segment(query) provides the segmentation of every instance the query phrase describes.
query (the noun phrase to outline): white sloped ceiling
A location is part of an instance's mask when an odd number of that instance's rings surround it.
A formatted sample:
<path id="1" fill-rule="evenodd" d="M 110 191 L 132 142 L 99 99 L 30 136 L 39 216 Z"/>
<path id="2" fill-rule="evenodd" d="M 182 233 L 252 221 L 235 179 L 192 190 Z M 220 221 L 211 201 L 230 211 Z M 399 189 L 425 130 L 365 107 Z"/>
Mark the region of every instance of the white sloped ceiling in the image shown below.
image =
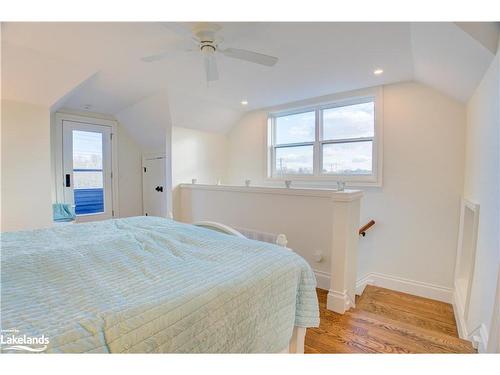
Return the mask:
<path id="1" fill-rule="evenodd" d="M 481 24 L 467 25 L 451 23 L 222 23 L 223 47 L 244 48 L 276 56 L 280 61 L 272 68 L 217 56 L 220 80 L 206 85 L 202 58 L 198 52 L 185 52 L 190 43 L 162 23 L 6 23 L 2 24 L 2 98 L 42 104 L 55 110 L 62 107 L 79 110 L 91 104 L 91 111 L 115 115 L 127 128 L 130 134 L 147 150 L 159 146 L 159 129 L 167 124 L 219 132 L 226 132 L 245 111 L 337 92 L 410 80 L 422 82 L 464 102 L 471 96 L 494 55 L 489 46 L 499 26 L 495 24 L 484 25 L 488 30 L 483 32 Z M 170 52 L 165 60 L 147 64 L 139 58 L 164 51 Z M 375 68 L 385 69 L 382 76 L 372 75 Z M 246 106 L 239 104 L 244 99 L 250 103 Z"/>

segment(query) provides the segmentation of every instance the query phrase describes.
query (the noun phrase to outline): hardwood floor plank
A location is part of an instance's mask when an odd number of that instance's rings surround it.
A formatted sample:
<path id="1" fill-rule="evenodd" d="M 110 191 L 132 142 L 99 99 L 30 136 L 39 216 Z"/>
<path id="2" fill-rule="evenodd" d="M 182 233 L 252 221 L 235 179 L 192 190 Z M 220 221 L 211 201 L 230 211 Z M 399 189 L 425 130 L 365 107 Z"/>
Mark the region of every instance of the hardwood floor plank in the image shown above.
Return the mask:
<path id="1" fill-rule="evenodd" d="M 474 353 L 475 351 L 469 342 L 459 339 L 456 330 L 456 326 L 451 305 L 437 301 L 372 286 L 368 286 L 362 296 L 357 299 L 356 307 L 341 315 L 326 309 L 327 291 L 318 289 L 318 300 L 320 307 L 320 328 L 308 329 L 305 342 L 306 353 Z"/>
<path id="2" fill-rule="evenodd" d="M 419 297 L 401 292 L 397 292 L 382 288 L 370 286 L 367 286 L 367 292 L 365 297 L 362 302 L 366 303 L 367 300 L 397 306 L 406 310 L 407 311 L 431 317 L 436 320 L 455 324 L 453 308 L 450 304 L 425 298 Z"/>
<path id="3" fill-rule="evenodd" d="M 420 314 L 390 303 L 372 302 L 363 302 L 357 307 L 361 310 L 369 312 L 389 318 L 404 323 L 412 324 L 420 328 L 436 331 L 447 335 L 458 336 L 455 322 L 445 322 L 438 320 L 436 320 L 434 316 L 430 314 Z"/>

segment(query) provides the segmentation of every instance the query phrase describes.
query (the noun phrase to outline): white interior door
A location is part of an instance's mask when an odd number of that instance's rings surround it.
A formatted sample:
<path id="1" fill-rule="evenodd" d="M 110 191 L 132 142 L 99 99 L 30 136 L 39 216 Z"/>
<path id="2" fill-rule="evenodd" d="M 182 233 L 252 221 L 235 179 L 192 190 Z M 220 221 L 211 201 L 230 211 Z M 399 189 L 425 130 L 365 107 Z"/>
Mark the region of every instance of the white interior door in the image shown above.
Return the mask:
<path id="1" fill-rule="evenodd" d="M 100 220 L 111 218 L 113 214 L 112 187 L 112 174 L 111 145 L 112 127 L 64 120 L 62 124 L 63 132 L 63 184 L 64 202 L 74 204 L 78 222 Z"/>
<path id="2" fill-rule="evenodd" d="M 168 192 L 166 180 L 166 160 L 165 156 L 152 156 L 150 157 L 143 157 L 143 205 L 144 215 L 149 216 L 167 217 L 167 192 Z"/>

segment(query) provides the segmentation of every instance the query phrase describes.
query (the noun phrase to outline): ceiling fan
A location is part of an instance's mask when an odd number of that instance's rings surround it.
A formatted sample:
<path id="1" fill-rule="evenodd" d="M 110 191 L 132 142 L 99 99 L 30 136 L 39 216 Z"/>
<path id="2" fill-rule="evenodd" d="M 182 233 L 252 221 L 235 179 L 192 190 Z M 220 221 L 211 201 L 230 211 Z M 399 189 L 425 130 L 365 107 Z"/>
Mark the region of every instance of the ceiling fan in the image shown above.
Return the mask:
<path id="1" fill-rule="evenodd" d="M 224 39 L 216 34 L 223 28 L 219 24 L 213 23 L 197 23 L 190 31 L 182 27 L 169 25 L 168 28 L 190 39 L 198 48 L 189 51 L 199 51 L 203 55 L 207 81 L 216 81 L 219 77 L 215 58 L 216 54 L 220 54 L 226 57 L 238 59 L 266 66 L 274 66 L 277 62 L 279 58 L 247 50 L 234 48 L 219 48 Z M 171 52 L 166 52 L 155 55 L 144 57 L 141 60 L 145 62 L 152 62 L 161 60 L 169 56 Z"/>

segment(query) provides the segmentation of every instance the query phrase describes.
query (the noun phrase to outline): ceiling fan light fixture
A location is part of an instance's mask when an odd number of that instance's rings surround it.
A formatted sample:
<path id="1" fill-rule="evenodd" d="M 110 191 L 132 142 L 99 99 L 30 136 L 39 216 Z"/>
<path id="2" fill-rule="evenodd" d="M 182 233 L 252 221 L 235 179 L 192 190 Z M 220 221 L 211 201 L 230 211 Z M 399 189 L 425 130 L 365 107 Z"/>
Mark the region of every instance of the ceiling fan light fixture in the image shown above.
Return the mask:
<path id="1" fill-rule="evenodd" d="M 215 81 L 219 78 L 215 56 L 218 54 L 230 58 L 270 67 L 274 66 L 278 62 L 278 58 L 276 57 L 252 51 L 235 48 L 228 48 L 220 49 L 220 46 L 224 39 L 216 33 L 222 29 L 222 26 L 215 23 L 206 22 L 197 24 L 191 28 L 191 34 L 181 27 L 180 30 L 173 30 L 184 37 L 188 36 L 189 39 L 196 44 L 198 50 L 204 58 L 205 71 L 208 82 Z M 143 57 L 141 61 L 148 62 L 158 61 L 167 57 L 170 53 L 166 52 L 155 55 Z"/>

